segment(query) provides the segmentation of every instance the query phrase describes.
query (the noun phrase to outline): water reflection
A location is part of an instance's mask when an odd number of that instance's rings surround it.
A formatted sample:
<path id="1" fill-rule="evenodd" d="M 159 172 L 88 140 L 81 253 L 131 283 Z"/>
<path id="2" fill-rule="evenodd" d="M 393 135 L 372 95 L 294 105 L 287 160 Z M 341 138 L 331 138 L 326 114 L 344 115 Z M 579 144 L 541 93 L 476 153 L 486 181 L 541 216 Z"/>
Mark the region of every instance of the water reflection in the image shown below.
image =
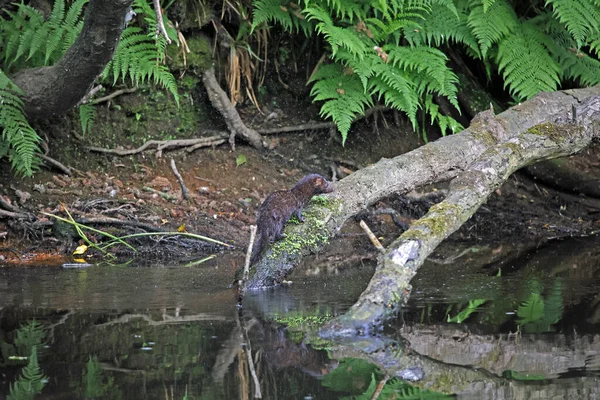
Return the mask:
<path id="1" fill-rule="evenodd" d="M 312 324 L 344 312 L 361 293 L 373 271 L 372 266 L 357 265 L 315 276 L 314 269 L 298 271 L 291 287 L 247 293 L 242 313 L 237 312 L 235 295 L 227 288 L 239 260 L 225 257 L 194 267 L 95 266 L 81 270 L 50 267 L 0 269 L 0 393 L 15 395 L 26 387 L 41 391 L 41 398 L 171 399 L 227 399 L 254 398 L 257 388 L 266 399 L 304 399 L 371 398 L 377 390 L 382 398 L 427 398 L 441 394 L 424 391 L 426 387 L 467 398 L 570 398 L 572 392 L 580 398 L 600 398 L 599 273 L 600 258 L 596 254 L 597 242 L 591 239 L 553 244 L 536 252 L 521 252 L 516 256 L 485 263 L 471 255 L 452 265 L 428 264 L 415 276 L 413 297 L 395 327 L 386 329 L 386 336 L 358 338 L 342 343 L 325 343 L 305 333 Z M 398 378 L 418 380 L 409 383 Z"/>

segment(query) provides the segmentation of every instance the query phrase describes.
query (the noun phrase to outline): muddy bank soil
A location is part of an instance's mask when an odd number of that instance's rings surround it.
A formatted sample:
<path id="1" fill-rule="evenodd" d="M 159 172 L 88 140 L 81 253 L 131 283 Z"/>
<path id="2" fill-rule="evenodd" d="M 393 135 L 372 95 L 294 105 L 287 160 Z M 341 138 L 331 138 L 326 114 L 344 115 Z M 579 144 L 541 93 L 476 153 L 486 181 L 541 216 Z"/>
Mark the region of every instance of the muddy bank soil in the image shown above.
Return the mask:
<path id="1" fill-rule="evenodd" d="M 200 242 L 145 239 L 134 243 L 140 251 L 161 257 L 202 256 L 218 250 L 244 252 L 258 206 L 270 192 L 290 187 L 306 173 L 319 173 L 330 179 L 334 169 L 337 176 L 378 161 L 382 157 L 393 157 L 421 144 L 417 135 L 408 129 L 390 124 L 375 131 L 373 121 L 367 120 L 358 124 L 344 147 L 329 131 L 319 130 L 270 137 L 271 150 L 260 151 L 239 143 L 234 152 L 227 144 L 188 152 L 184 150 L 163 152 L 159 158 L 154 150 L 124 157 L 85 151 L 84 144 L 72 135 L 63 135 L 51 141 L 50 154 L 74 169 L 71 177 L 45 167 L 32 178 L 15 178 L 6 164 L 0 177 L 0 193 L 16 212 L 27 214 L 27 219 L 3 218 L 0 222 L 0 232 L 4 232 L 1 255 L 3 263 L 42 262 L 64 262 L 81 241 L 74 230 L 58 226 L 43 212 L 65 216 L 65 206 L 77 220 L 90 221 L 111 218 L 115 220 L 91 225 L 118 235 L 139 232 L 143 226 L 168 231 L 175 231 L 180 228 L 225 242 L 233 246 L 233 250 Z M 589 234 L 599 227 L 597 216 L 600 206 L 596 200 L 557 191 L 521 173 L 516 173 L 453 238 L 493 243 L 534 242 L 551 238 Z M 388 214 L 375 211 L 391 207 L 399 212 L 407 223 L 423 214 L 430 203 L 415 195 L 407 197 L 396 196 L 379 202 L 363 215 L 377 235 L 389 243 L 402 231 Z M 357 252 L 372 252 L 366 239 L 353 221 L 349 221 L 343 232 Z M 173 158 L 191 196 L 189 200 L 183 200 L 181 188 L 169 165 Z M 289 115 L 276 121 L 281 126 L 308 122 L 305 115 Z M 265 118 L 249 108 L 241 112 L 248 124 Z M 118 145 L 128 149 L 140 145 L 123 139 Z M 128 255 L 127 248 L 118 248 L 117 253 Z M 101 240 L 99 235 L 90 233 L 91 240 Z M 135 221 L 139 226 L 118 222 Z M 305 114 L 316 110 L 302 108 Z"/>

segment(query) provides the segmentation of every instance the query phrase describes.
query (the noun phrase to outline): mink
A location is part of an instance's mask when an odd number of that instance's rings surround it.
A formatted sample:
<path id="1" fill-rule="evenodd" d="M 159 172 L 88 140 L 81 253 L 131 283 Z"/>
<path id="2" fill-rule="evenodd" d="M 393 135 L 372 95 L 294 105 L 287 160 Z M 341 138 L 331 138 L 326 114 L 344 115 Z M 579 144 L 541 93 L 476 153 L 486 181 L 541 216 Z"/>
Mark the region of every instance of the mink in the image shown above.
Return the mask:
<path id="1" fill-rule="evenodd" d="M 303 223 L 302 210 L 309 202 L 314 195 L 332 192 L 334 187 L 323 177 L 317 174 L 310 174 L 298 181 L 294 187 L 289 190 L 282 190 L 271 193 L 264 201 L 258 210 L 257 223 L 257 235 L 250 264 L 256 263 L 259 259 L 267 243 L 273 242 L 285 237 L 283 233 L 284 226 L 292 216 L 296 216 Z"/>

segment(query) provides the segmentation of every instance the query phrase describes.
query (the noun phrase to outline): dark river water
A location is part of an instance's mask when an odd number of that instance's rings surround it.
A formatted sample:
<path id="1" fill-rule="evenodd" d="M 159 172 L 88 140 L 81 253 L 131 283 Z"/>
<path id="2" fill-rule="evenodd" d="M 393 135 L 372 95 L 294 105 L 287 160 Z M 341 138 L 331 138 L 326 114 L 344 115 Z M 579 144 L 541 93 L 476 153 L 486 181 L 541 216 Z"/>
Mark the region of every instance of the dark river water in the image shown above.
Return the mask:
<path id="1" fill-rule="evenodd" d="M 313 324 L 346 311 L 366 286 L 375 266 L 362 264 L 333 268 L 306 268 L 295 273 L 292 286 L 247 294 L 242 311 L 237 308 L 235 294 L 227 288 L 241 259 L 223 255 L 198 266 L 173 265 L 148 267 L 140 261 L 126 265 L 97 264 L 80 270 L 58 266 L 0 267 L 0 398 L 24 399 L 36 392 L 39 399 L 253 399 L 259 393 L 266 399 L 372 399 L 377 390 L 381 399 L 447 398 L 449 394 L 464 398 L 527 399 L 600 398 L 600 252 L 597 239 L 581 239 L 548 244 L 537 250 L 519 250 L 504 258 L 495 255 L 502 246 L 472 246 L 452 263 L 426 263 L 416 275 L 411 301 L 394 324 L 375 337 L 353 339 L 352 343 L 326 343 L 302 333 Z"/>

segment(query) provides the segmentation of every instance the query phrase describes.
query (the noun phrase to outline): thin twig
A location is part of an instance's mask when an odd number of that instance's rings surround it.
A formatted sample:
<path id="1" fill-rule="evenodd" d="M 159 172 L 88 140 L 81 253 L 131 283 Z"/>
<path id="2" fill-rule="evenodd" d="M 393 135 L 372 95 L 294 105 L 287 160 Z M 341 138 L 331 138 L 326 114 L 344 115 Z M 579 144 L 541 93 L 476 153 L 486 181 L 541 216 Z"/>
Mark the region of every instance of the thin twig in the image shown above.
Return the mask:
<path id="1" fill-rule="evenodd" d="M 290 132 L 303 131 L 322 130 L 329 129 L 336 126 L 331 122 L 322 122 L 320 123 L 310 123 L 291 126 L 280 127 L 272 128 L 268 128 L 256 129 L 259 134 L 266 135 L 271 135 Z"/>
<path id="2" fill-rule="evenodd" d="M 103 86 L 102 85 L 98 85 L 94 87 L 80 100 L 81 101 L 77 104 L 79 105 L 88 103 L 93 96 L 102 89 L 103 89 Z"/>
<path id="3" fill-rule="evenodd" d="M 259 128 L 255 130 L 262 135 L 273 135 L 283 133 L 293 132 L 300 131 L 323 130 L 334 128 L 337 126 L 332 122 L 321 122 L 317 123 L 310 123 L 291 126 L 280 127 L 270 128 Z M 386 111 L 390 109 L 382 105 L 378 105 L 373 107 L 366 110 L 363 115 L 356 117 L 352 122 L 356 122 L 369 116 L 377 112 L 382 111 Z"/>
<path id="4" fill-rule="evenodd" d="M 143 186 L 142 189 L 143 190 L 147 192 L 155 193 L 156 194 L 168 201 L 175 200 L 177 198 L 168 194 L 146 186 Z"/>
<path id="5" fill-rule="evenodd" d="M 242 279 L 238 281 L 238 306 L 241 306 L 245 292 L 246 287 L 246 283 L 249 277 L 250 262 L 256 234 L 257 230 L 257 225 L 250 225 L 250 238 L 245 260 L 244 269 Z"/>
<path id="6" fill-rule="evenodd" d="M 70 176 L 73 174 L 72 173 L 71 169 L 58 161 L 44 154 L 40 154 L 39 156 L 45 161 L 50 164 L 54 167 L 60 170 L 66 175 Z"/>
<path id="7" fill-rule="evenodd" d="M 4 216 L 6 217 L 20 219 L 24 218 L 28 218 L 29 217 L 25 214 L 17 213 L 1 209 L 0 210 L 0 216 Z"/>
<path id="8" fill-rule="evenodd" d="M 168 44 L 171 44 L 171 40 L 168 35 L 165 28 L 163 19 L 162 14 L 162 12 L 159 0 L 153 0 L 153 3 L 157 19 L 157 36 L 159 33 L 163 35 L 166 40 Z"/>
<path id="9" fill-rule="evenodd" d="M 7 210 L 8 210 L 12 211 L 16 213 L 21 213 L 21 209 L 18 207 L 10 203 L 9 202 L 5 197 L 0 195 L 0 206 Z"/>
<path id="10" fill-rule="evenodd" d="M 385 251 L 385 249 L 377 238 L 373 233 L 368 226 L 364 221 L 365 220 L 361 220 L 359 224 L 360 224 L 360 226 L 363 230 L 368 236 L 371 242 L 378 251 L 383 252 Z"/>
<path id="11" fill-rule="evenodd" d="M 245 351 L 248 359 L 248 365 L 250 373 L 253 379 L 254 385 L 254 398 L 258 399 L 262 398 L 262 395 L 259 381 L 257 376 L 252 358 L 251 348 L 248 345 Z"/>
<path id="12" fill-rule="evenodd" d="M 374 392 L 370 400 L 377 400 L 379 397 L 385 385 L 389 379 L 389 375 L 385 375 L 381 381 L 379 381 L 375 391 Z"/>
<path id="13" fill-rule="evenodd" d="M 90 104 L 97 104 L 108 101 L 123 94 L 132 93 L 136 91 L 137 91 L 137 87 L 133 87 L 135 88 L 120 89 L 106 96 L 90 101 Z"/>
<path id="14" fill-rule="evenodd" d="M 249 270 L 252 251 L 254 243 L 257 230 L 257 226 L 255 225 L 251 225 L 250 230 L 250 239 L 246 256 L 244 269 L 244 273 L 243 278 L 245 282 L 248 279 L 249 275 Z"/>
<path id="15" fill-rule="evenodd" d="M 186 186 L 182 177 L 177 169 L 175 162 L 173 158 L 171 158 L 170 162 L 170 166 L 172 171 L 177 179 L 179 184 L 180 184 L 182 191 L 182 195 L 185 200 L 189 200 L 190 196 L 189 197 L 189 192 Z"/>

